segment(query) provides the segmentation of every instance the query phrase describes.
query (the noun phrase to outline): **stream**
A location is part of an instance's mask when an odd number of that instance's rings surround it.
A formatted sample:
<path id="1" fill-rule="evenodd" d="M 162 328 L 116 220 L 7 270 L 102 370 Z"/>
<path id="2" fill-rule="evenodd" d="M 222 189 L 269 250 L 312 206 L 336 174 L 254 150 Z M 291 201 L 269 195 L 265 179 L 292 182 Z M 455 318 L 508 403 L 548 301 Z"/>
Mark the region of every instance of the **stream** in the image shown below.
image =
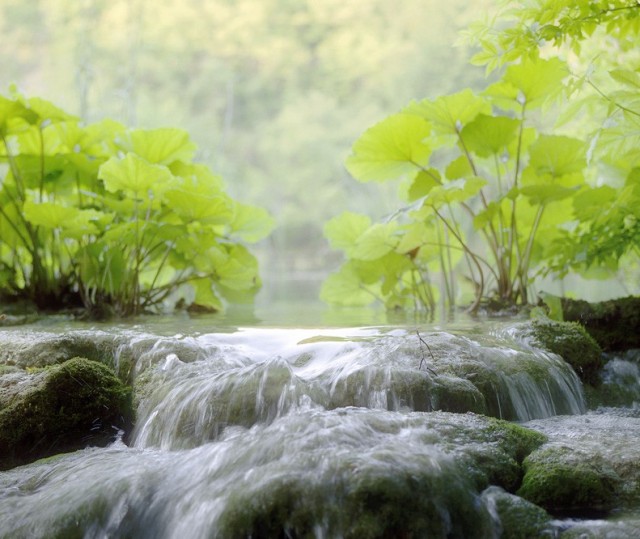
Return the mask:
<path id="1" fill-rule="evenodd" d="M 640 396 L 639 353 L 607 357 L 601 393 L 622 395 L 616 401 L 588 404 L 588 393 L 573 369 L 558 356 L 535 347 L 516 321 L 474 321 L 438 326 L 387 325 L 322 327 L 235 325 L 204 316 L 196 319 L 160 318 L 133 325 L 92 325 L 55 319 L 0 330 L 0 360 L 20 365 L 39 355 L 53 361 L 80 350 L 105 362 L 135 386 L 136 423 L 130 432 L 114 432 L 112 444 L 58 455 L 0 472 L 0 538 L 272 538 L 413 537 L 472 538 L 525 537 L 640 538 Z M 611 480 L 614 501 L 599 511 L 544 510 L 519 495 L 525 457 L 534 465 L 547 451 L 562 455 L 569 464 L 587 462 Z"/>

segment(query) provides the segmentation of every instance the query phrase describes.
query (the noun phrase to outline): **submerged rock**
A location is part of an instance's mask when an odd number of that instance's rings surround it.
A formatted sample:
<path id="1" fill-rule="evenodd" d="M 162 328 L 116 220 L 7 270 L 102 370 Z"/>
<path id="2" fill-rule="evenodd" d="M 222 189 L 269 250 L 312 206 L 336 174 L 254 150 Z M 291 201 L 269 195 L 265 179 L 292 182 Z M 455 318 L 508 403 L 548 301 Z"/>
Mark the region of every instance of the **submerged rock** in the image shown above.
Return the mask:
<path id="1" fill-rule="evenodd" d="M 134 381 L 138 422 L 133 436 L 137 444 L 168 449 L 193 447 L 216 439 L 225 428 L 233 425 L 246 427 L 274 420 L 297 410 L 330 409 L 351 406 L 394 411 L 447 411 L 461 413 L 470 411 L 504 419 L 523 421 L 560 414 L 582 413 L 585 409 L 580 381 L 569 365 L 558 356 L 520 343 L 508 335 L 481 334 L 470 337 L 440 331 L 424 334 L 423 339 L 401 330 L 353 330 L 329 330 L 319 335 L 308 330 L 270 330 L 266 332 L 203 335 L 195 338 L 160 339 L 152 349 L 139 355 L 140 373 Z M 429 343 L 429 355 L 421 346 L 421 340 Z"/>
<path id="2" fill-rule="evenodd" d="M 107 366 L 82 358 L 74 358 L 62 363 L 32 373 L 18 372 L 0 376 L 0 469 L 5 469 L 44 457 L 92 445 L 105 445 L 115 438 L 119 429 L 125 428 L 131 421 L 130 392 Z"/>
<path id="3" fill-rule="evenodd" d="M 561 539 L 637 539 L 640 535 L 640 517 L 637 515 L 622 515 L 612 520 L 599 520 L 591 519 L 582 521 L 573 519 L 569 520 L 556 522 L 557 536 Z"/>
<path id="4" fill-rule="evenodd" d="M 117 446 L 69 454 L 48 463 L 36 463 L 0 474 L 0 521 L 6 537 L 16 538 L 40 536 L 98 536 L 151 538 L 308 537 L 378 538 L 413 537 L 481 539 L 498 538 L 502 530 L 513 529 L 509 520 L 528 515 L 530 529 L 537 529 L 540 512 L 517 500 L 510 503 L 487 496 L 486 489 L 493 484 L 505 489 L 516 487 L 522 459 L 545 440 L 541 434 L 506 422 L 472 414 L 390 412 L 357 408 L 344 408 L 331 411 L 312 410 L 279 418 L 269 425 L 228 429 L 219 440 L 196 448 L 169 452 Z"/>

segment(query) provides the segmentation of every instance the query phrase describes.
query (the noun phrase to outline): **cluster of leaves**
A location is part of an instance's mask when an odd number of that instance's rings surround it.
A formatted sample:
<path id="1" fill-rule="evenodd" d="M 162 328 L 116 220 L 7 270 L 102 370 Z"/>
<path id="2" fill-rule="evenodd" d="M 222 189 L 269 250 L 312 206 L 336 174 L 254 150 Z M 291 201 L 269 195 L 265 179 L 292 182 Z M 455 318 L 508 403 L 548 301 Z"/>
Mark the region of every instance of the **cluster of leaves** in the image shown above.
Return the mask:
<path id="1" fill-rule="evenodd" d="M 593 180 L 590 188 L 575 198 L 573 207 L 575 220 L 555 246 L 555 252 L 549 261 L 549 267 L 562 275 L 570 269 L 594 275 L 603 268 L 608 275 L 619 267 L 620 261 L 639 256 L 640 224 L 640 51 L 637 45 L 640 38 L 640 4 L 635 0 L 537 0 L 533 2 L 509 2 L 491 25 L 479 25 L 472 29 L 471 35 L 483 48 L 471 61 L 492 70 L 505 63 L 551 56 L 562 58 L 571 74 L 563 89 L 566 106 L 557 123 L 559 128 L 580 133 L 590 147 L 587 156 Z"/>
<path id="2" fill-rule="evenodd" d="M 501 81 L 491 85 L 479 96 L 469 90 L 412 104 L 368 130 L 355 144 L 347 166 L 353 176 L 362 181 L 380 181 L 404 179 L 400 189 L 409 205 L 384 222 L 372 224 L 363 216 L 344 214 L 327 224 L 326 234 L 333 246 L 344 250 L 350 260 L 324 284 L 323 295 L 326 300 L 352 304 L 379 296 L 388 307 L 416 307 L 433 309 L 437 301 L 437 282 L 431 276 L 440 271 L 446 303 L 455 305 L 457 298 L 454 272 L 461 261 L 466 267 L 468 280 L 474 285 L 473 308 L 477 308 L 482 298 L 492 294 L 503 303 L 527 302 L 531 265 L 544 256 L 546 243 L 558 224 L 569 216 L 562 209 L 585 183 L 583 171 L 586 164 L 584 143 L 576 138 L 539 133 L 530 119 L 556 92 L 567 73 L 559 61 L 534 60 L 508 67 Z M 544 231 L 545 241 L 538 241 Z"/>
<path id="3" fill-rule="evenodd" d="M 621 256 L 637 249 L 640 230 L 640 58 L 634 45 L 640 33 L 640 5 L 636 2 L 610 2 L 539 0 L 532 2 L 510 2 L 493 27 L 484 25 L 474 35 L 484 49 L 471 61 L 502 70 L 501 78 L 479 95 L 468 91 L 412 104 L 368 130 L 356 143 L 346 165 L 353 176 L 362 181 L 403 180 L 399 191 L 408 205 L 383 222 L 372 224 L 366 216 L 345 213 L 329 223 L 324 231 L 333 247 L 344 250 L 348 261 L 324 283 L 323 299 L 338 304 L 359 304 L 381 299 L 388 308 L 415 308 L 433 310 L 439 299 L 449 306 L 468 299 L 456 291 L 456 273 L 463 268 L 473 288 L 472 310 L 484 299 L 495 298 L 502 304 L 526 303 L 531 297 L 530 286 L 537 271 L 564 274 L 570 269 L 585 270 L 595 264 L 616 267 Z M 541 122 L 556 101 L 562 104 L 554 134 L 539 133 Z M 580 74 L 574 73 L 589 56 L 586 40 L 592 35 L 599 45 L 599 70 L 590 59 Z M 603 43 L 619 52 L 611 60 Z"/>
<path id="4" fill-rule="evenodd" d="M 14 92 L 11 97 L 0 96 L 0 161 L 2 169 L 0 188 L 0 293 L 30 299 L 42 308 L 60 308 L 79 301 L 89 309 L 109 305 L 120 315 L 129 315 L 160 308 L 168 298 L 179 299 L 213 310 L 222 309 L 222 298 L 255 291 L 259 285 L 256 260 L 241 242 L 255 242 L 268 233 L 273 223 L 264 210 L 236 202 L 224 192 L 221 179 L 204 166 L 192 162 L 195 146 L 185 131 L 169 128 L 151 130 L 131 129 L 109 119 L 83 127 L 79 120 L 41 98 L 26 98 Z"/>

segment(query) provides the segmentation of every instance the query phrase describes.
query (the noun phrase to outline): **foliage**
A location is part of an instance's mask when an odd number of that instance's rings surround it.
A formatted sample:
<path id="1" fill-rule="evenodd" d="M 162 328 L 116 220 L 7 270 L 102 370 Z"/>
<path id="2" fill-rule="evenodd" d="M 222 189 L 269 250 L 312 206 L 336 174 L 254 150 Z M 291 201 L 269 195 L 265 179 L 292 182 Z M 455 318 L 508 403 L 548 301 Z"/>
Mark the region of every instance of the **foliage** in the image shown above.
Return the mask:
<path id="1" fill-rule="evenodd" d="M 261 270 L 289 287 L 291 272 L 329 272 L 336 260 L 322 236 L 322 225 L 338 211 L 366 207 L 379 216 L 391 210 L 393 197 L 377 196 L 348 178 L 343 166 L 345 150 L 364 128 L 414 98 L 482 82 L 482 73 L 467 69 L 465 47 L 451 47 L 458 29 L 494 0 L 465 1 L 407 0 L 397 4 L 388 0 L 176 0 L 32 0 L 5 0 L 0 3 L 0 28 L 4 37 L 0 55 L 0 88 L 14 81 L 30 95 L 45 94 L 61 106 L 91 123 L 108 116 L 130 126 L 156 127 L 165 123 L 186 129 L 198 145 L 197 159 L 211 166 L 225 178 L 230 196 L 270 209 L 279 225 L 267 241 L 251 249 L 260 259 Z"/>
<path id="2" fill-rule="evenodd" d="M 408 206 L 397 212 L 385 222 L 372 224 L 360 215 L 344 214 L 328 224 L 326 234 L 333 246 L 342 249 L 350 259 L 340 271 L 326 282 L 322 293 L 325 299 L 342 303 L 358 303 L 366 299 L 363 290 L 382 299 L 388 307 L 417 307 L 433 310 L 437 301 L 433 274 L 440 270 L 447 303 L 454 306 L 457 298 L 454 273 L 459 263 L 465 264 L 468 278 L 474 287 L 474 309 L 490 290 L 503 303 L 527 302 L 532 267 L 545 253 L 545 246 L 567 204 L 585 184 L 584 142 L 574 138 L 541 133 L 533 125 L 540 108 L 554 96 L 554 91 L 567 74 L 559 61 L 536 60 L 509 67 L 501 81 L 490 85 L 480 96 L 467 89 L 455 94 L 414 103 L 368 130 L 355 144 L 346 165 L 354 176 L 361 181 L 403 180 L 401 188 Z"/>
<path id="3" fill-rule="evenodd" d="M 207 168 L 192 161 L 196 147 L 184 130 L 166 128 L 152 130 L 130 129 L 108 119 L 84 127 L 79 120 L 44 100 L 15 94 L 10 98 L 0 96 L 0 162 L 5 164 L 0 191 L 0 292 L 29 298 L 42 308 L 66 306 L 77 296 L 88 309 L 108 303 L 122 316 L 158 308 L 173 294 L 210 309 L 222 309 L 221 297 L 255 291 L 259 284 L 256 260 L 239 241 L 256 241 L 268 233 L 272 222 L 266 211 L 239 203 L 224 193 L 222 181 Z"/>
<path id="4" fill-rule="evenodd" d="M 500 79 L 478 95 L 468 90 L 413 104 L 369 129 L 354 145 L 346 167 L 360 181 L 402 180 L 400 192 L 407 205 L 382 223 L 372 224 L 356 214 L 342 214 L 324 229 L 332 246 L 343 250 L 349 260 L 325 282 L 321 296 L 328 302 L 360 305 L 380 298 L 388 308 L 415 308 L 433 310 L 439 301 L 450 306 L 471 295 L 456 291 L 456 274 L 464 266 L 467 281 L 473 285 L 472 311 L 485 299 L 496 299 L 499 305 L 528 303 L 533 276 L 552 272 L 563 275 L 570 269 L 586 270 L 595 264 L 615 269 L 623 255 L 638 251 L 640 236 L 640 173 L 638 128 L 640 124 L 640 57 L 635 46 L 640 32 L 640 6 L 635 2 L 578 2 L 539 0 L 532 2 L 508 2 L 493 26 L 472 27 L 472 34 L 483 49 L 471 62 L 488 65 L 488 71 L 501 67 Z M 586 39 L 592 37 L 600 45 L 599 56 L 590 57 Z M 558 121 L 554 130 L 544 127 L 552 116 Z M 575 73 L 586 62 L 584 74 Z"/>
<path id="5" fill-rule="evenodd" d="M 591 268 L 603 267 L 614 272 L 625 255 L 638 257 L 640 241 L 640 56 L 637 45 L 640 34 L 640 5 L 636 0 L 578 1 L 538 0 L 534 2 L 505 2 L 503 11 L 491 25 L 479 25 L 471 29 L 471 35 L 484 49 L 471 60 L 475 64 L 485 64 L 490 71 L 503 63 L 554 55 L 563 59 L 571 74 L 563 89 L 568 105 L 558 119 L 558 127 L 585 134 L 589 149 L 587 156 L 591 169 L 592 187 L 573 199 L 575 221 L 556 244 L 548 267 L 563 275 L 570 269 L 585 271 Z"/>

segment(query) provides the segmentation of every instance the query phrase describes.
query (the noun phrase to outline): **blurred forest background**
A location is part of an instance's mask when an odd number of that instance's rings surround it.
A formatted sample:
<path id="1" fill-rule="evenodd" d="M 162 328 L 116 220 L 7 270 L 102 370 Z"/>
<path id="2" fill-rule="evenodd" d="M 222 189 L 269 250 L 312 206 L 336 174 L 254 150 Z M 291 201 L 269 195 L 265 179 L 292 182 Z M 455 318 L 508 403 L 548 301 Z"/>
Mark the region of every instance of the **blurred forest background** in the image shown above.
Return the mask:
<path id="1" fill-rule="evenodd" d="M 339 262 L 321 233 L 325 221 L 345 210 L 364 211 L 376 218 L 394 211 L 393 185 L 372 190 L 350 179 L 343 162 L 356 138 L 371 125 L 416 99 L 484 85 L 483 70 L 469 66 L 470 51 L 458 43 L 459 31 L 482 15 L 496 0 L 402 0 L 69 0 L 4 0 L 0 5 L 0 26 L 4 40 L 0 52 L 0 91 L 5 94 L 12 83 L 28 96 L 39 95 L 90 122 L 109 117 L 136 127 L 176 126 L 188 130 L 200 148 L 198 158 L 223 176 L 232 197 L 268 208 L 277 220 L 277 230 L 257 248 L 265 290 L 260 296 L 267 302 L 292 292 L 303 298 L 316 299 L 320 282 Z"/>

